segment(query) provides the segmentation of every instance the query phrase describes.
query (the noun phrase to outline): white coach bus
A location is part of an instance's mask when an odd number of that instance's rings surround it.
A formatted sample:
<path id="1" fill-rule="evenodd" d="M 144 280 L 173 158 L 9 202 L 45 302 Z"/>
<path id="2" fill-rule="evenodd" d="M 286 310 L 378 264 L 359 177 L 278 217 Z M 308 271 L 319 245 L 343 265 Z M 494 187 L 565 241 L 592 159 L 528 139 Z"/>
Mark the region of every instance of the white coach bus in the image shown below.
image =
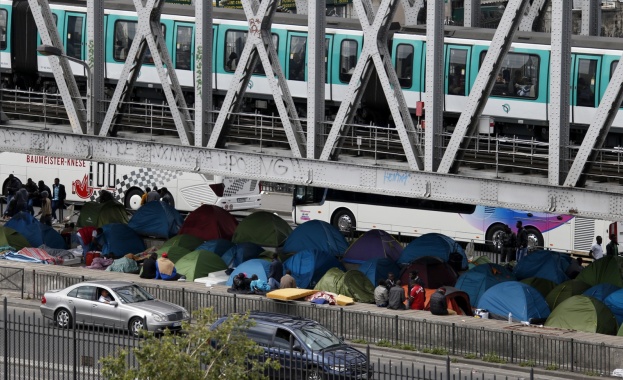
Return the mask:
<path id="1" fill-rule="evenodd" d="M 61 184 L 65 186 L 68 201 L 83 202 L 95 200 L 103 189 L 112 193 L 116 199 L 130 209 L 138 209 L 145 187 L 165 187 L 174 198 L 176 210 L 191 211 L 204 204 L 213 204 L 228 210 L 240 210 L 256 208 L 261 205 L 260 185 L 258 180 L 235 179 L 209 175 L 168 170 L 133 167 L 108 163 L 48 156 L 1 152 L 0 157 L 0 180 L 2 180 L 2 194 L 6 194 L 8 174 L 14 174 L 24 185 L 29 177 L 36 183 L 41 179 L 51 188 L 55 178 L 59 178 Z"/>

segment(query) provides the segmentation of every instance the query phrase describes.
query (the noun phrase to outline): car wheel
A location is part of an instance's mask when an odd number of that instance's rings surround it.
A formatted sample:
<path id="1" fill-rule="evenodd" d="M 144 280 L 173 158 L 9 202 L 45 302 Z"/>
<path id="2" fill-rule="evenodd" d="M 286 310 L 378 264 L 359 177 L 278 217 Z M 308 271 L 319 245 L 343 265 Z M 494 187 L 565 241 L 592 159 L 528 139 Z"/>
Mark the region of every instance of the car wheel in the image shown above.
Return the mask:
<path id="1" fill-rule="evenodd" d="M 318 368 L 314 367 L 313 367 L 309 369 L 308 368 L 306 380 L 319 380 L 323 379 L 323 378 L 322 374 Z"/>
<path id="2" fill-rule="evenodd" d="M 142 332 L 140 331 L 145 329 L 145 325 L 143 319 L 138 317 L 135 317 L 130 320 L 129 325 L 129 329 L 131 333 L 134 337 L 139 337 L 141 333 Z"/>
<path id="3" fill-rule="evenodd" d="M 72 318 L 71 314 L 68 310 L 64 309 L 59 309 L 55 314 L 55 319 L 56 325 L 60 328 L 68 328 L 72 327 Z"/>
<path id="4" fill-rule="evenodd" d="M 485 238 L 487 247 L 490 252 L 500 252 L 502 245 L 502 240 L 503 234 L 505 230 L 505 225 L 501 224 L 493 224 L 488 230 Z"/>
<path id="5" fill-rule="evenodd" d="M 140 208 L 141 199 L 143 194 L 145 194 L 140 189 L 134 188 L 127 192 L 125 196 L 124 203 L 124 207 L 125 205 L 126 209 L 137 210 Z"/>
<path id="6" fill-rule="evenodd" d="M 333 217 L 333 224 L 341 233 L 346 234 L 352 232 L 356 227 L 356 220 L 353 214 L 349 210 L 345 209 L 341 209 L 336 212 Z"/>

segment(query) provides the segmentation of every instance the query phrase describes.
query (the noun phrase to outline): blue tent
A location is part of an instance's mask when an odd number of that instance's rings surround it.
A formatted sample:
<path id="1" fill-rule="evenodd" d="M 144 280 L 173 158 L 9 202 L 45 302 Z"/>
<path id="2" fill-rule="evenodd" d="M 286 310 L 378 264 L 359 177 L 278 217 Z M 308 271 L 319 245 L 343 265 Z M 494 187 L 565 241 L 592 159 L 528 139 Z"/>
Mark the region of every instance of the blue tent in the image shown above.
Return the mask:
<path id="1" fill-rule="evenodd" d="M 116 259 L 128 253 L 140 253 L 145 251 L 145 246 L 142 238 L 138 235 L 127 225 L 119 223 L 106 224 L 102 227 L 104 236 L 103 239 L 102 255 L 112 254 Z"/>
<path id="2" fill-rule="evenodd" d="M 336 259 L 334 255 L 315 250 L 303 250 L 288 258 L 284 263 L 284 269 L 288 269 L 292 271 L 292 276 L 294 277 L 299 288 L 313 288 L 316 284 L 329 269 L 336 267 L 341 270 L 345 270 L 341 263 Z"/>
<path id="3" fill-rule="evenodd" d="M 617 322 L 619 326 L 623 323 L 623 288 L 612 293 L 604 299 L 604 304 L 609 308 L 616 318 Z"/>
<path id="4" fill-rule="evenodd" d="M 128 224 L 137 234 L 145 236 L 153 236 L 167 239 L 177 234 L 183 224 L 184 220 L 178 211 L 165 202 L 149 202 L 140 207 L 136 213 L 132 217 Z"/>
<path id="5" fill-rule="evenodd" d="M 467 293 L 469 297 L 472 306 L 476 307 L 481 297 L 487 290 L 493 286 L 503 282 L 516 280 L 515 276 L 506 268 L 497 264 L 488 263 L 476 266 L 460 276 L 456 283 L 455 287 Z"/>
<path id="6" fill-rule="evenodd" d="M 585 291 L 583 295 L 592 297 L 599 300 L 599 301 L 604 302 L 607 297 L 611 294 L 621 289 L 620 287 L 607 283 L 602 283 L 594 286 Z"/>
<path id="7" fill-rule="evenodd" d="M 468 266 L 467 258 L 464 249 L 453 239 L 442 234 L 434 233 L 429 233 L 423 235 L 409 243 L 400 256 L 397 262 L 399 264 L 409 264 L 417 259 L 421 257 L 428 256 L 439 257 L 444 261 L 450 263 L 452 254 L 457 253 L 462 259 L 460 262 L 460 269 L 466 269 Z"/>
<path id="8" fill-rule="evenodd" d="M 236 245 L 228 240 L 222 239 L 215 239 L 213 240 L 206 241 L 196 248 L 196 250 L 204 250 L 212 252 L 219 256 L 223 256 L 228 250 Z"/>
<path id="9" fill-rule="evenodd" d="M 51 227 L 41 223 L 28 212 L 19 212 L 10 219 L 5 225 L 5 226 L 13 229 L 25 237 L 32 247 L 39 247 L 44 244 L 52 248 L 61 249 L 65 249 L 66 247 L 65 241 L 59 233 Z"/>
<path id="10" fill-rule="evenodd" d="M 493 286 L 485 292 L 477 303 L 478 308 L 488 310 L 490 314 L 498 318 L 507 320 L 510 312 L 512 316 L 513 321 L 528 321 L 533 318 L 537 319 L 546 318 L 550 315 L 550 310 L 548 305 L 541 293 L 534 288 L 526 284 L 516 281 L 508 281 Z"/>
<path id="11" fill-rule="evenodd" d="M 400 257 L 403 251 L 402 245 L 392 236 L 383 230 L 373 229 L 368 231 L 360 237 L 348 248 L 344 254 L 343 261 L 350 263 L 360 264 L 374 258 L 386 258 L 390 259 L 394 262 Z"/>
<path id="12" fill-rule="evenodd" d="M 268 282 L 268 274 L 270 266 L 270 262 L 262 259 L 252 259 L 243 263 L 236 268 L 231 274 L 225 285 L 230 286 L 233 284 L 233 278 L 240 273 L 245 273 L 249 279 L 253 274 L 258 275 L 258 278 L 264 281 Z"/>
<path id="13" fill-rule="evenodd" d="M 546 279 L 558 284 L 570 279 L 565 273 L 569 265 L 570 259 L 568 255 L 553 251 L 545 250 L 541 250 L 531 253 L 522 259 L 515 267 L 513 271 L 517 279 L 521 280 L 526 278 L 535 277 Z"/>
<path id="14" fill-rule="evenodd" d="M 283 252 L 288 253 L 293 253 L 305 250 L 316 250 L 324 252 L 334 256 L 340 256 L 347 250 L 348 244 L 340 231 L 330 224 L 326 222 L 318 220 L 313 220 L 304 223 L 296 228 L 287 238 L 283 247 Z"/>
<path id="15" fill-rule="evenodd" d="M 375 258 L 368 260 L 359 266 L 358 270 L 365 274 L 374 286 L 377 286 L 380 279 L 385 279 L 388 277 L 388 273 L 394 273 L 397 278 L 400 272 L 400 268 L 390 259 L 382 257 L 384 258 Z"/>
<path id="16" fill-rule="evenodd" d="M 251 259 L 255 259 L 259 257 L 264 251 L 262 247 L 256 244 L 252 243 L 240 243 L 235 245 L 234 245 L 224 253 L 221 257 L 225 263 L 229 266 L 236 267 L 245 262 Z"/>

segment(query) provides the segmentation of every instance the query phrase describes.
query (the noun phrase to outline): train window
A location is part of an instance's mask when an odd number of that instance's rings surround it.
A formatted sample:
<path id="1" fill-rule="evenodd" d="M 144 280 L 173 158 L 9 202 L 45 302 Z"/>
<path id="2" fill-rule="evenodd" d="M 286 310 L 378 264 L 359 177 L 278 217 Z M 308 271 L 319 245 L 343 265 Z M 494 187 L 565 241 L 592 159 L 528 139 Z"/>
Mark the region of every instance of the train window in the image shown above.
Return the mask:
<path id="1" fill-rule="evenodd" d="M 288 74 L 288 79 L 298 81 L 305 81 L 305 75 L 306 51 L 307 38 L 299 36 L 292 36 L 290 43 L 289 65 Z"/>
<path id="2" fill-rule="evenodd" d="M 0 50 L 5 50 L 7 47 L 7 38 L 8 12 L 4 9 L 0 10 Z"/>
<path id="3" fill-rule="evenodd" d="M 341 44 L 340 61 L 340 70 L 339 77 L 340 81 L 347 84 L 350 80 L 354 71 L 357 61 L 357 50 L 358 46 L 357 41 L 349 39 L 344 39 Z"/>
<path id="4" fill-rule="evenodd" d="M 230 72 L 234 72 L 239 62 L 239 58 L 241 55 L 245 45 L 247 37 L 247 32 L 234 30 L 230 30 L 226 32 L 225 59 L 225 71 Z M 264 69 L 258 56 L 253 72 L 256 74 L 264 74 Z M 272 34 L 273 44 L 278 53 L 278 37 L 276 34 Z"/>
<path id="5" fill-rule="evenodd" d="M 448 73 L 448 89 L 447 93 L 452 95 L 465 96 L 467 64 L 467 58 L 468 50 L 464 49 L 450 49 L 450 55 Z"/>
<path id="6" fill-rule="evenodd" d="M 412 45 L 404 44 L 399 44 L 396 49 L 396 73 L 398 77 L 399 82 L 402 88 L 411 88 L 412 86 L 413 69 L 414 49 Z"/>
<path id="7" fill-rule="evenodd" d="M 504 97 L 518 97 L 530 99 L 535 99 L 538 95 L 538 87 L 540 58 L 536 55 L 520 53 L 508 53 L 503 60 L 501 68 L 496 77 L 496 81 L 492 90 L 492 95 Z M 480 57 L 481 65 L 487 51 L 483 51 Z"/>
<path id="8" fill-rule="evenodd" d="M 137 21 L 130 21 L 120 20 L 115 23 L 115 39 L 113 55 L 114 61 L 123 62 L 127 60 L 130 48 L 136 34 L 137 25 Z M 147 46 L 143 61 L 144 64 L 153 64 L 154 62 L 150 49 Z M 166 35 L 166 29 L 165 25 L 161 24 L 163 37 Z"/>
<path id="9" fill-rule="evenodd" d="M 579 59 L 578 62 L 577 81 L 576 92 L 576 105 L 586 107 L 595 107 L 595 85 L 598 61 L 594 59 Z"/>
<path id="10" fill-rule="evenodd" d="M 191 27 L 183 26 L 178 26 L 176 36 L 176 58 L 175 65 L 177 69 L 186 70 L 191 70 L 192 40 L 193 32 Z"/>
<path id="11" fill-rule="evenodd" d="M 67 39 L 66 44 L 66 52 L 67 56 L 75 58 L 81 60 L 83 59 L 82 54 L 83 26 L 84 16 L 67 16 L 67 30 L 66 35 Z"/>

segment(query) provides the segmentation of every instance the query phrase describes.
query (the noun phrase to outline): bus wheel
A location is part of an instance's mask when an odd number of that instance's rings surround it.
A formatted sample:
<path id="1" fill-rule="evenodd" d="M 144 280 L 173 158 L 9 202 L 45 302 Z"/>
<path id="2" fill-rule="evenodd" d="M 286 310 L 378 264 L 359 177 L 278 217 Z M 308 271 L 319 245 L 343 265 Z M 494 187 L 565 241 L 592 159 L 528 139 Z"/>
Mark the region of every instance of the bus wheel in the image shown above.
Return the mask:
<path id="1" fill-rule="evenodd" d="M 137 210 L 140 208 L 141 199 L 144 192 L 141 190 L 137 188 L 133 188 L 128 191 L 125 196 L 124 203 L 126 209 Z"/>
<path id="2" fill-rule="evenodd" d="M 488 230 L 485 238 L 487 247 L 490 252 L 500 252 L 502 245 L 502 237 L 505 230 L 505 225 L 501 224 L 493 224 Z"/>
<path id="3" fill-rule="evenodd" d="M 533 227 L 525 227 L 526 231 L 528 235 L 528 250 L 531 251 L 538 249 L 542 249 L 544 246 L 544 240 L 543 236 L 539 230 L 537 228 Z"/>
<path id="4" fill-rule="evenodd" d="M 356 228 L 356 221 L 354 216 L 349 210 L 345 209 L 341 209 L 336 211 L 333 217 L 332 222 L 333 226 L 335 226 L 338 230 L 344 234 L 349 233 Z"/>

